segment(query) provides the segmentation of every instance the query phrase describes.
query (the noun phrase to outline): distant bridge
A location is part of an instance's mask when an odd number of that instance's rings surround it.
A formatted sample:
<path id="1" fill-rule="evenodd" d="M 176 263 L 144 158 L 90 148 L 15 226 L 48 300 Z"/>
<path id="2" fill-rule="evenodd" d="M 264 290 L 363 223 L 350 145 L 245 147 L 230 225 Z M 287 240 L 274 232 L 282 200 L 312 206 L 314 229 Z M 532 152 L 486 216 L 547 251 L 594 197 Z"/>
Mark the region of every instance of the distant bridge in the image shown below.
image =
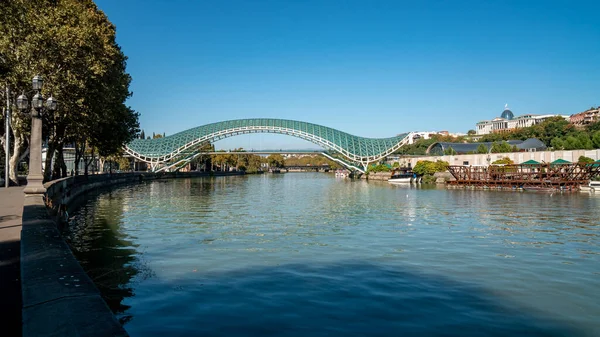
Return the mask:
<path id="1" fill-rule="evenodd" d="M 329 151 L 315 152 L 310 153 L 319 153 L 353 170 L 364 172 L 370 163 L 376 162 L 396 151 L 408 143 L 409 133 L 387 138 L 368 138 L 352 135 L 332 128 L 310 123 L 291 120 L 259 118 L 255 119 L 246 119 L 232 120 L 208 124 L 183 131 L 166 137 L 154 139 L 136 139 L 126 145 L 125 152 L 143 162 L 149 163 L 153 171 L 164 171 L 179 167 L 195 158 L 201 154 L 200 150 L 203 145 L 234 136 L 253 133 L 273 133 L 289 135 L 309 141 L 322 147 Z M 257 151 L 248 153 L 260 154 Z M 245 152 L 231 152 L 243 154 Z"/>

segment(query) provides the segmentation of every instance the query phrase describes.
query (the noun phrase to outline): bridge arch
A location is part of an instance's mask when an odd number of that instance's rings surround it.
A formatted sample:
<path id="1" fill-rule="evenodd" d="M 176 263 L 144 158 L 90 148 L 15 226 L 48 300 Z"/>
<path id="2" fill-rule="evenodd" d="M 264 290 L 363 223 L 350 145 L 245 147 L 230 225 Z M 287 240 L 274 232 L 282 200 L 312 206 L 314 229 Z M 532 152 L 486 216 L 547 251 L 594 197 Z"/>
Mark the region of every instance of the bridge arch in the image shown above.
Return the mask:
<path id="1" fill-rule="evenodd" d="M 366 138 L 353 135 L 328 127 L 306 122 L 282 119 L 254 118 L 223 121 L 204 125 L 186 130 L 163 138 L 153 139 L 136 139 L 125 146 L 125 152 L 139 160 L 150 164 L 153 170 L 158 170 L 159 165 L 165 167 L 175 162 L 189 161 L 199 154 L 198 150 L 202 145 L 233 136 L 252 133 L 273 133 L 289 135 L 306 140 L 343 156 L 349 163 L 337 160 L 347 166 L 359 165 L 353 168 L 363 172 L 370 163 L 375 162 L 393 153 L 408 142 L 408 133 L 401 134 L 394 137 L 384 138 Z M 331 158 L 330 154 L 324 154 Z"/>

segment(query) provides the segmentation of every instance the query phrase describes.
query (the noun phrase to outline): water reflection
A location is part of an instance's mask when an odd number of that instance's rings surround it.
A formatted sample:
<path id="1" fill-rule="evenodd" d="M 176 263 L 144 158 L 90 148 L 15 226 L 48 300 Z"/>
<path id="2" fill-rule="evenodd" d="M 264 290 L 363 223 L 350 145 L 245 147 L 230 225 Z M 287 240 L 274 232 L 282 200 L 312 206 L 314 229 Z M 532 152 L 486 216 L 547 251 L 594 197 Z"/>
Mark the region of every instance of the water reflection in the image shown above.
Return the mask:
<path id="1" fill-rule="evenodd" d="M 127 207 L 128 194 L 123 191 L 116 193 L 109 192 L 98 198 L 91 199 L 78 210 L 72 218 L 64 233 L 66 239 L 85 271 L 92 279 L 101 292 L 103 297 L 113 312 L 118 313 L 124 313 L 130 307 L 122 304 L 123 298 L 133 296 L 131 279 L 145 269 L 139 266 L 139 262 L 136 258 L 137 254 L 134 242 L 135 238 L 125 233 L 121 227 L 124 212 Z M 123 324 L 131 317 L 123 315 L 120 320 Z"/>
<path id="2" fill-rule="evenodd" d="M 221 336 L 385 336 L 396 335 L 419 336 L 584 336 L 582 332 L 559 321 L 546 319 L 530 310 L 511 303 L 471 284 L 457 282 L 434 274 L 420 273 L 401 267 L 354 261 L 341 261 L 336 264 L 288 264 L 271 267 L 241 269 L 222 273 L 200 273 L 164 284 L 152 284 L 137 295 L 144 298 L 133 311 L 137 317 L 136 324 L 126 327 L 132 336 L 181 336 L 198 335 Z M 179 313 L 159 318 L 148 314 L 149 308 L 164 313 Z"/>
<path id="3" fill-rule="evenodd" d="M 77 256 L 132 335 L 260 335 L 269 334 L 286 335 L 383 335 L 396 334 L 419 335 L 594 335 L 600 331 L 596 317 L 600 315 L 599 274 L 598 210 L 600 199 L 584 195 L 571 195 L 399 187 L 383 183 L 339 181 L 323 174 L 290 174 L 158 181 L 123 188 L 91 198 L 74 217 L 67 235 Z"/>

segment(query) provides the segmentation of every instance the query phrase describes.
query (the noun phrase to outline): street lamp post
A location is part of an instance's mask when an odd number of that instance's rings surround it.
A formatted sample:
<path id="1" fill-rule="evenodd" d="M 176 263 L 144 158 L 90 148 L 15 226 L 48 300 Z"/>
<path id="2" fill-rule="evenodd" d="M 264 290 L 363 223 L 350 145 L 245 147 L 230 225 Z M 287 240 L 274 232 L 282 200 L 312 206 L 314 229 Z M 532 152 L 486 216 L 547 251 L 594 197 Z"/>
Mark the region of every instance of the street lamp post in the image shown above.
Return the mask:
<path id="1" fill-rule="evenodd" d="M 43 185 L 42 162 L 42 116 L 44 108 L 44 99 L 41 93 L 43 84 L 43 80 L 41 76 L 35 76 L 32 81 L 33 88 L 36 92 L 31 101 L 31 114 L 32 120 L 31 127 L 29 163 L 29 172 L 27 178 L 27 185 L 23 192 L 27 195 L 35 195 L 44 194 L 46 190 Z M 17 107 L 25 114 L 29 107 L 28 99 L 24 93 L 17 98 Z M 56 110 L 57 104 L 57 100 L 51 96 L 46 102 L 46 109 L 50 111 Z"/>

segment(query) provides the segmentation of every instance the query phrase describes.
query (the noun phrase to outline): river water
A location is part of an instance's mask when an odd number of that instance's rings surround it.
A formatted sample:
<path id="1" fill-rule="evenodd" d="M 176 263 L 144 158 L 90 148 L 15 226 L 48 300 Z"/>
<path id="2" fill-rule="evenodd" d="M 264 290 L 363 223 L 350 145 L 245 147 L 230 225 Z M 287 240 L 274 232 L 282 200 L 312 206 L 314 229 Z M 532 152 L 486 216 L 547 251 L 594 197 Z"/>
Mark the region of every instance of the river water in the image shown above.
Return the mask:
<path id="1" fill-rule="evenodd" d="M 600 195 L 460 190 L 396 186 L 385 183 L 342 180 L 325 173 L 290 173 L 286 174 L 184 179 L 148 182 L 120 188 L 89 197 L 73 215 L 65 235 L 79 261 L 98 286 L 105 299 L 131 336 L 582 336 L 600 336 Z"/>

